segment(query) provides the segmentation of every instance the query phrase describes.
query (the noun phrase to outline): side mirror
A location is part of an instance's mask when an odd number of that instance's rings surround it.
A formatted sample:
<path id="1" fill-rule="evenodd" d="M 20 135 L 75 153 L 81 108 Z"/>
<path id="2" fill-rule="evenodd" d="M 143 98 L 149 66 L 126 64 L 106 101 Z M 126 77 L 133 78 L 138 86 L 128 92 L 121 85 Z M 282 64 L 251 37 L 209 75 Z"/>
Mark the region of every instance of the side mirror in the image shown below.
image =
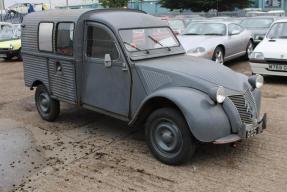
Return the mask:
<path id="1" fill-rule="evenodd" d="M 234 31 L 230 31 L 229 35 L 231 36 L 240 34 L 240 31 L 238 30 L 232 30 Z"/>
<path id="2" fill-rule="evenodd" d="M 111 55 L 109 54 L 105 54 L 105 58 L 104 61 L 105 67 L 109 68 L 112 67 L 112 62 Z"/>

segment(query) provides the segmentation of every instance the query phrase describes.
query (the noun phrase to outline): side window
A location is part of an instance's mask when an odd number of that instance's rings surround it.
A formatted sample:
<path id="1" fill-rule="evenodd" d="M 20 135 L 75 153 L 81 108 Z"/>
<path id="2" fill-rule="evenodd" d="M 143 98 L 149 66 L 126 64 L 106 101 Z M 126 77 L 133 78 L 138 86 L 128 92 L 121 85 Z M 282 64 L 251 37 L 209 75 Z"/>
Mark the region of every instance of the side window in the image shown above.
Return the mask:
<path id="1" fill-rule="evenodd" d="M 105 54 L 110 54 L 112 60 L 116 60 L 119 58 L 119 54 L 115 44 L 112 36 L 105 30 L 99 27 L 92 26 L 88 26 L 87 35 L 87 56 L 90 57 L 100 59 L 104 60 L 103 59 L 105 58 Z"/>
<path id="2" fill-rule="evenodd" d="M 54 24 L 52 23 L 41 23 L 39 24 L 38 41 L 38 46 L 40 51 L 45 51 L 52 52 L 53 50 L 53 30 Z"/>
<path id="3" fill-rule="evenodd" d="M 230 24 L 229 27 L 229 33 L 230 35 L 234 35 L 242 33 L 244 29 L 239 25 L 235 24 Z"/>
<path id="4" fill-rule="evenodd" d="M 56 35 L 57 39 L 56 40 L 56 53 L 65 55 L 72 56 L 73 54 L 73 48 L 74 30 L 74 23 L 59 23 L 57 26 L 57 30 Z"/>

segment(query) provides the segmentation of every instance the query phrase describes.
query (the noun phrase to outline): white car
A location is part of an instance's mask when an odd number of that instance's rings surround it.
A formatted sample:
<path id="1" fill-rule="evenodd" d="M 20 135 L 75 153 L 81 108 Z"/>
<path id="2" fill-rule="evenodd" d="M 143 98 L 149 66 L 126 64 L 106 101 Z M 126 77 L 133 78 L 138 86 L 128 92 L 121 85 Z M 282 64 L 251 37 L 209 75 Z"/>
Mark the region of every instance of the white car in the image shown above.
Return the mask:
<path id="1" fill-rule="evenodd" d="M 287 19 L 282 20 L 284 19 L 274 22 L 263 41 L 259 44 L 250 56 L 250 63 L 252 70 L 254 74 L 270 75 L 279 76 L 287 76 L 287 23 Z"/>

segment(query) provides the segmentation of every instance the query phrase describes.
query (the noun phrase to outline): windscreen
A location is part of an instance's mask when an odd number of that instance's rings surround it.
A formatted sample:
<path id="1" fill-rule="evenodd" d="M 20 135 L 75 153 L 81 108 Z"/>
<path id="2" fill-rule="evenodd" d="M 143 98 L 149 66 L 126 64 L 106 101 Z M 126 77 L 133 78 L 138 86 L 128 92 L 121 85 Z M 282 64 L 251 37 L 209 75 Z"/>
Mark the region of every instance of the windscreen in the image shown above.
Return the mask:
<path id="1" fill-rule="evenodd" d="M 132 29 L 120 30 L 120 35 L 126 48 L 129 52 L 143 51 L 157 49 L 174 47 L 179 46 L 179 44 L 176 38 L 170 28 L 166 27 L 161 27 L 163 28 L 152 28 Z"/>
<path id="2" fill-rule="evenodd" d="M 184 27 L 184 22 L 181 20 L 169 20 L 168 22 L 171 28 L 173 29 L 177 29 L 184 30 L 185 26 Z"/>
<path id="3" fill-rule="evenodd" d="M 16 38 L 14 32 L 13 28 L 11 26 L 5 25 L 1 25 L 0 34 L 0 41 L 10 40 Z"/>
<path id="4" fill-rule="evenodd" d="M 216 35 L 221 36 L 226 35 L 226 26 L 225 24 L 217 23 L 191 23 L 187 28 L 183 34 L 186 35 Z"/>
<path id="5" fill-rule="evenodd" d="M 248 28 L 269 28 L 273 22 L 274 20 L 272 18 L 268 19 L 264 18 L 265 19 L 251 18 L 253 19 L 248 19 L 244 20 L 240 23 L 243 27 Z"/>
<path id="6" fill-rule="evenodd" d="M 277 23 L 273 25 L 269 32 L 267 36 L 267 38 L 272 39 L 287 39 L 287 23 Z"/>

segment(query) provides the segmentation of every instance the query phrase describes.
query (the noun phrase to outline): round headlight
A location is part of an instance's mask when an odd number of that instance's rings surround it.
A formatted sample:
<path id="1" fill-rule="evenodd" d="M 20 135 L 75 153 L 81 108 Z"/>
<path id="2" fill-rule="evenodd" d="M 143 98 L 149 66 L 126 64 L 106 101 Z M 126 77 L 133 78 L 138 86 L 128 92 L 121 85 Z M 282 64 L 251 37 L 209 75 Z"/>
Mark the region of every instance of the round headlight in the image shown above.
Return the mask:
<path id="1" fill-rule="evenodd" d="M 264 79 L 262 75 L 254 75 L 250 77 L 249 78 L 248 80 L 250 84 L 253 88 L 258 88 L 258 89 L 262 87 L 264 83 Z"/>
<path id="2" fill-rule="evenodd" d="M 264 83 L 264 79 L 262 75 L 256 75 L 256 88 L 258 88 L 258 89 L 262 87 L 263 87 Z"/>
<path id="3" fill-rule="evenodd" d="M 223 103 L 226 98 L 224 87 L 220 86 L 217 90 L 216 95 L 216 101 L 219 103 Z"/>

